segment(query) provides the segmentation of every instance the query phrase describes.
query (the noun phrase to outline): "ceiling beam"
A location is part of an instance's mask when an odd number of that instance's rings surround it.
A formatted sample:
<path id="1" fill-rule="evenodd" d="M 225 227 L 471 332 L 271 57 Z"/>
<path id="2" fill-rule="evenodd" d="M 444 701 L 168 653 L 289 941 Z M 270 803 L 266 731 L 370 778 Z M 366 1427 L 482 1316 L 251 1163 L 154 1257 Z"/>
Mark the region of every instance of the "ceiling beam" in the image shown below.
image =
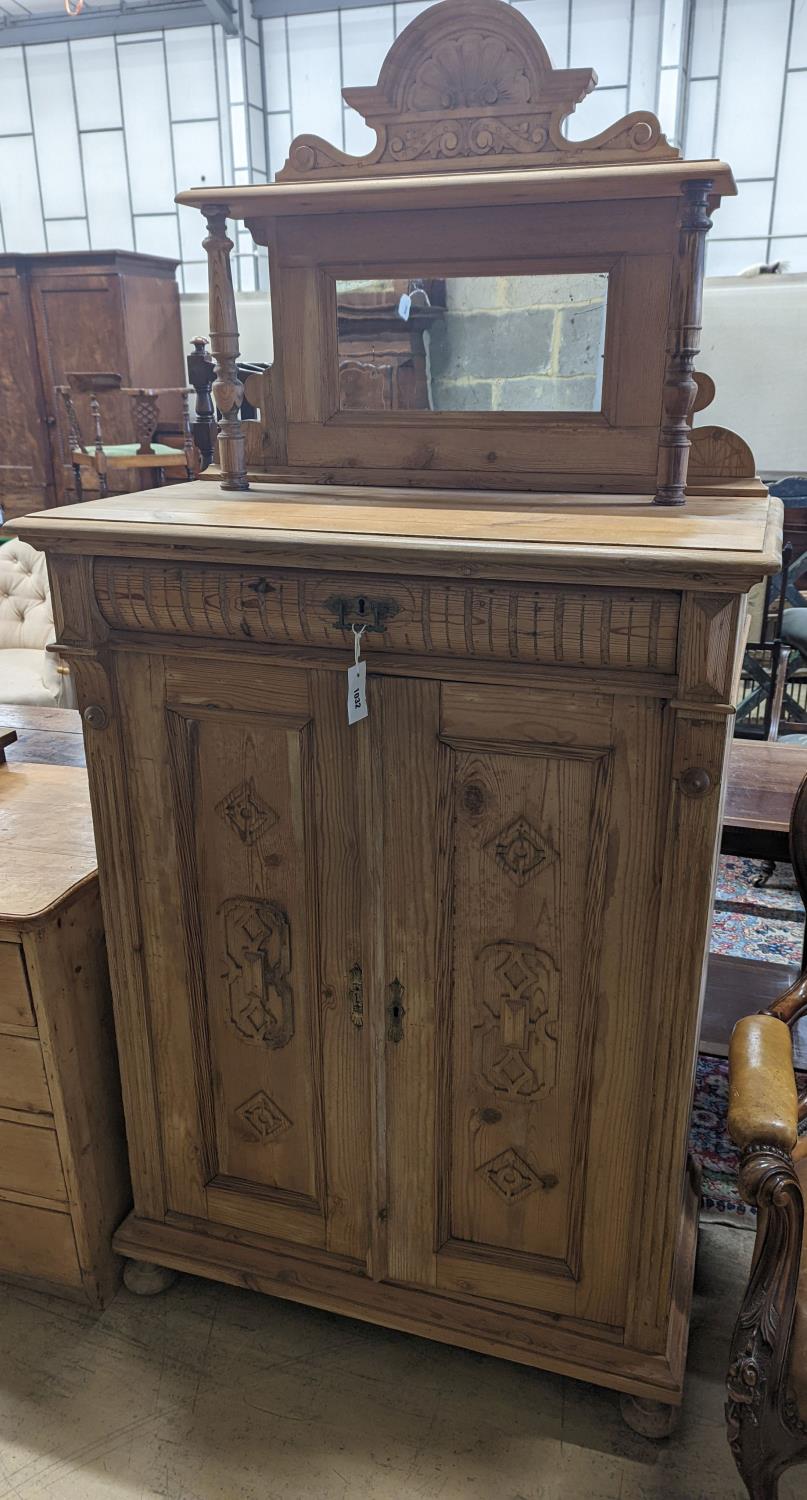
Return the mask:
<path id="1" fill-rule="evenodd" d="M 0 48 L 28 44 L 52 42 L 110 35 L 135 35 L 139 32 L 210 24 L 212 20 L 208 0 L 180 0 L 180 3 L 152 4 L 135 10 L 98 12 L 83 11 L 79 17 L 68 17 L 65 12 L 15 21 L 10 20 L 0 26 Z M 225 23 L 217 17 L 220 25 Z"/>
<path id="2" fill-rule="evenodd" d="M 378 0 L 252 0 L 252 8 L 257 19 L 268 19 L 288 15 L 321 12 L 334 9 L 336 3 L 340 9 L 367 7 L 378 3 Z"/>
<path id="3" fill-rule="evenodd" d="M 238 19 L 237 12 L 233 10 L 226 0 L 203 0 L 204 5 L 209 13 L 209 18 L 214 22 L 221 25 L 227 35 L 238 35 Z"/>

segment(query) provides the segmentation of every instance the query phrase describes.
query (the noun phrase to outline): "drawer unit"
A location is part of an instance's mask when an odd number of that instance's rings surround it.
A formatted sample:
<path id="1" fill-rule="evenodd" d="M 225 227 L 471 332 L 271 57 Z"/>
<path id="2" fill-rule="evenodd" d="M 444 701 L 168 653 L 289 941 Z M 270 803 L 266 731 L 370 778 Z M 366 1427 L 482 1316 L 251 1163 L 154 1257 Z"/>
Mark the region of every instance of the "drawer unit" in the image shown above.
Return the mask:
<path id="1" fill-rule="evenodd" d="M 67 1193 L 56 1131 L 52 1128 L 4 1119 L 0 1121 L 0 1191 L 10 1191 L 63 1203 L 67 1203 Z M 0 1262 L 3 1253 L 0 1248 Z"/>
<path id="2" fill-rule="evenodd" d="M 51 1102 L 40 1044 L 38 1039 L 0 1033 L 0 1108 L 32 1111 L 38 1114 L 51 1112 Z"/>
<path id="3" fill-rule="evenodd" d="M 21 947 L 17 943 L 0 941 L 0 1026 L 35 1027 L 36 1022 L 34 1017 Z"/>
<path id="4" fill-rule="evenodd" d="M 76 1290 L 81 1288 L 82 1280 L 70 1214 L 63 1212 L 0 1199 L 0 1272 L 60 1284 Z"/>

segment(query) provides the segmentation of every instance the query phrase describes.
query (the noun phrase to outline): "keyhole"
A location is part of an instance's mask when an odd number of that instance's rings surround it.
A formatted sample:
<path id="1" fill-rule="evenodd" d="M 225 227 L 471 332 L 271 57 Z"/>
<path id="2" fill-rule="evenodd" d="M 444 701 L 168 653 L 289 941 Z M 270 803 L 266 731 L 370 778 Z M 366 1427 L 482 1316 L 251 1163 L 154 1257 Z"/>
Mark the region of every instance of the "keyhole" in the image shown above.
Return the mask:
<path id="1" fill-rule="evenodd" d="M 392 1006 L 392 1010 L 391 1012 L 393 1020 L 397 1021 L 401 1019 L 402 1009 L 399 1005 L 396 1004 Z"/>
<path id="2" fill-rule="evenodd" d="M 364 597 L 360 597 L 357 601 L 357 605 L 358 613 L 361 617 L 365 614 L 366 606 L 366 601 Z"/>

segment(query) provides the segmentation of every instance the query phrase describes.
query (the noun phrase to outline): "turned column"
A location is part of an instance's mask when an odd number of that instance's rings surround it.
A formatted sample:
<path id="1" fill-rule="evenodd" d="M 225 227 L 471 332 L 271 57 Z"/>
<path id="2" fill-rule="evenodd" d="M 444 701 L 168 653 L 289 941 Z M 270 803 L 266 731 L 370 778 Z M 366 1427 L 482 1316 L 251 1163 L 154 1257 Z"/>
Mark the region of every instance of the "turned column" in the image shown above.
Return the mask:
<path id="1" fill-rule="evenodd" d="M 239 352 L 237 320 L 230 257 L 233 245 L 226 232 L 227 205 L 210 204 L 203 209 L 209 233 L 203 243 L 208 259 L 210 338 L 210 346 L 216 369 L 216 377 L 212 389 L 214 399 L 221 415 L 219 423 L 219 461 L 222 477 L 221 488 L 227 490 L 245 490 L 249 488 L 246 470 L 246 441 L 239 413 L 245 389 L 238 378 L 237 367 Z"/>
<path id="2" fill-rule="evenodd" d="M 693 373 L 695 359 L 700 349 L 703 284 L 706 234 L 710 228 L 709 199 L 714 183 L 706 181 L 684 183 L 678 256 L 673 275 L 673 288 L 671 296 L 670 339 L 667 352 L 662 421 L 658 459 L 656 504 L 680 505 L 685 503 L 685 491 L 690 445 L 690 417 L 698 388 Z"/>

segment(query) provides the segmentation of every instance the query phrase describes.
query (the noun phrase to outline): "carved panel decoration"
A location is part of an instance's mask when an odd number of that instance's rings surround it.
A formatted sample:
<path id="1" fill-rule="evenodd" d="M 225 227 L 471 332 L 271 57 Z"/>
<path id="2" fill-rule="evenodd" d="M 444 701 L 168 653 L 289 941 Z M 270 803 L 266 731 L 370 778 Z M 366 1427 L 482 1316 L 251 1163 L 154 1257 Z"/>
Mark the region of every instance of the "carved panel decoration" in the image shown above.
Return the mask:
<path id="1" fill-rule="evenodd" d="M 597 84 L 592 68 L 555 69 L 538 34 L 521 13 L 499 0 L 446 0 L 416 17 L 394 43 L 383 64 L 376 86 L 343 89 L 344 100 L 377 132 L 376 146 L 363 157 L 353 157 L 312 134 L 295 138 L 278 180 L 298 180 L 313 174 L 328 178 L 388 174 L 412 163 L 442 171 L 473 168 L 618 162 L 641 159 L 677 159 L 680 153 L 665 140 L 655 115 L 635 111 L 587 141 L 570 141 L 562 132 L 563 121 Z"/>
<path id="2" fill-rule="evenodd" d="M 265 1144 L 290 1128 L 292 1123 L 283 1112 L 263 1090 L 259 1090 L 238 1107 L 235 1112 L 239 1119 L 243 1121 L 253 1136 Z"/>
<path id="3" fill-rule="evenodd" d="M 277 823 L 279 816 L 261 797 L 256 788 L 254 778 L 250 777 L 229 792 L 216 806 L 216 811 L 235 831 L 246 846 L 253 846 L 260 836 Z"/>
<path id="4" fill-rule="evenodd" d="M 487 843 L 486 847 L 498 864 L 516 885 L 522 886 L 553 862 L 557 856 L 524 816 L 520 816 Z"/>
<path id="5" fill-rule="evenodd" d="M 509 1204 L 517 1202 L 538 1189 L 548 1190 L 557 1185 L 557 1178 L 550 1174 L 540 1174 L 514 1148 L 509 1147 L 490 1160 L 480 1166 L 477 1170 L 492 1189 Z"/>
<path id="6" fill-rule="evenodd" d="M 275 1049 L 285 1046 L 294 1035 L 294 1016 L 293 993 L 290 981 L 291 959 L 289 916 L 278 904 L 268 901 L 245 897 L 227 900 L 219 910 L 223 919 L 227 966 L 225 977 L 228 986 L 230 1021 L 245 1040 Z"/>
<path id="7" fill-rule="evenodd" d="M 476 994 L 473 1026 L 475 1069 L 482 1083 L 513 1100 L 534 1100 L 551 1092 L 556 1086 L 559 976 L 550 956 L 532 944 L 506 941 L 486 945 L 479 953 L 476 965 Z"/>

